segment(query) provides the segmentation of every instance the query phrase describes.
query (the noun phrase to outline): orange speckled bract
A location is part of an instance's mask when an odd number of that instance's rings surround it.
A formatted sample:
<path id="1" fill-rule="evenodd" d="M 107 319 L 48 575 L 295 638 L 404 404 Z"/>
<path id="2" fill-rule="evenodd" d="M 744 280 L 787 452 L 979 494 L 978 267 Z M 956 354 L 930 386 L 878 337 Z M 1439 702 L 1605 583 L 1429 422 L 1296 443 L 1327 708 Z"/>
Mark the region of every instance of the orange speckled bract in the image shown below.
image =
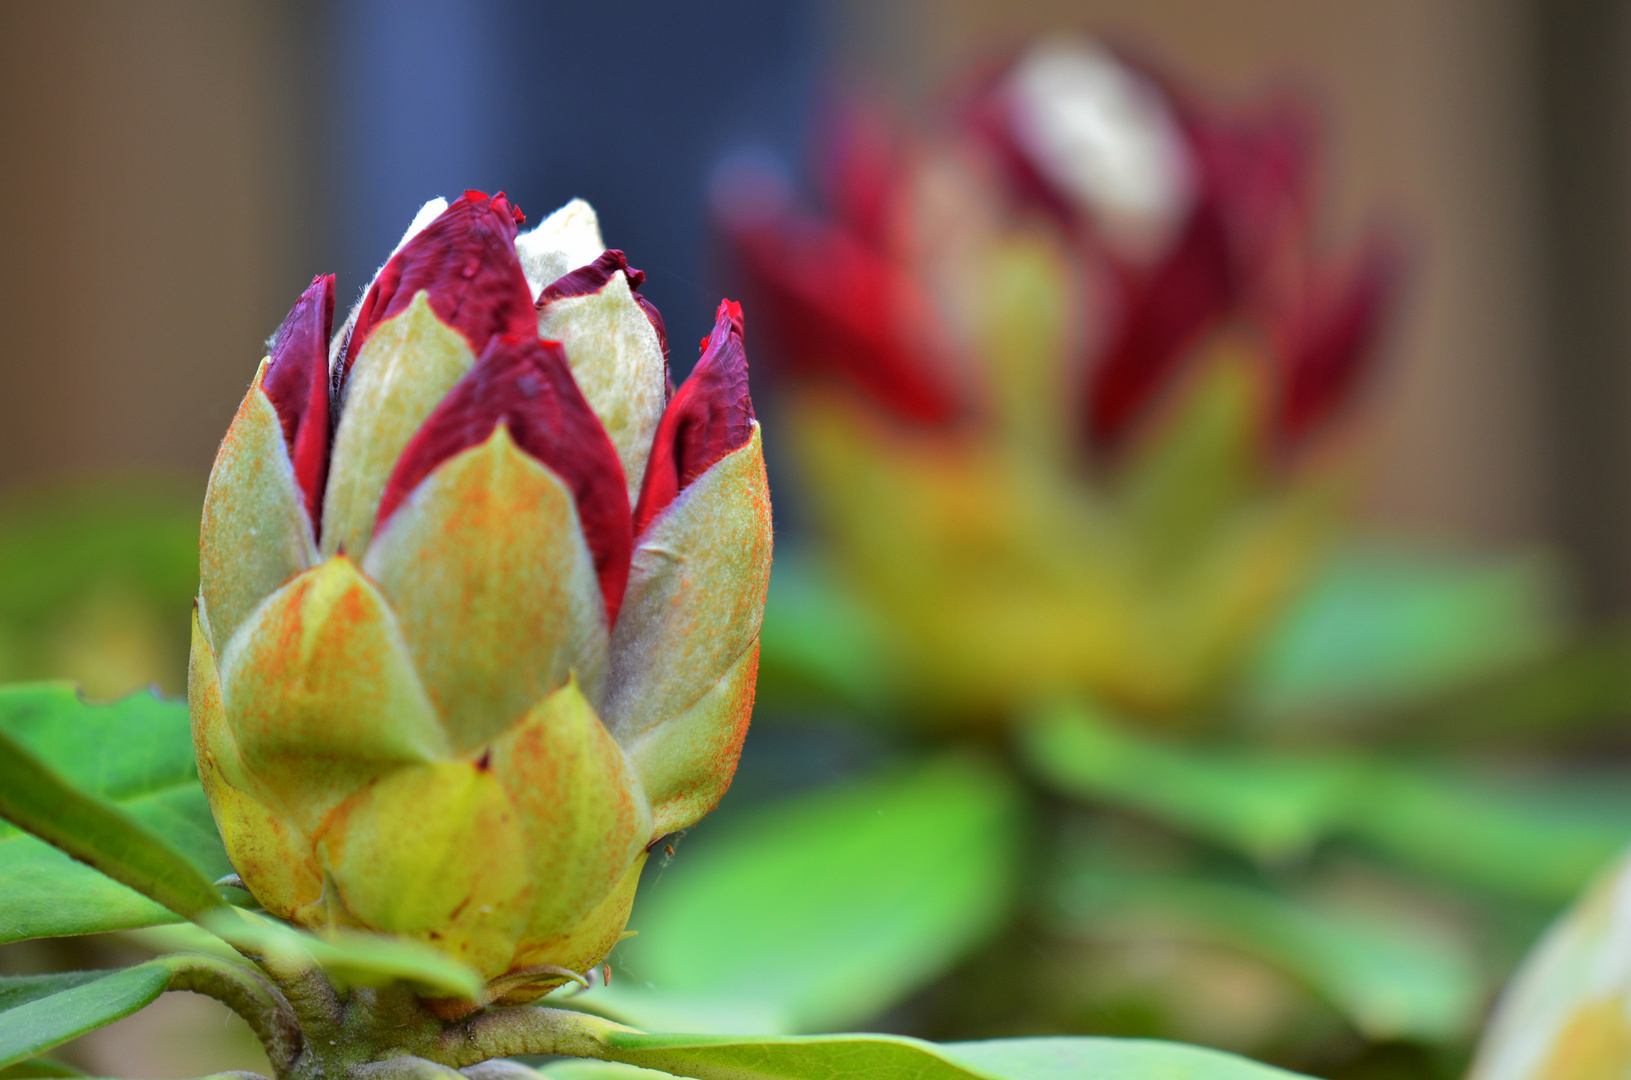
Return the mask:
<path id="1" fill-rule="evenodd" d="M 747 398 L 741 310 L 727 301 L 684 403 L 688 423 L 662 422 L 669 403 L 661 318 L 637 290 L 644 275 L 604 252 L 593 210 L 576 200 L 527 233 L 505 198 L 468 191 L 451 205 L 435 200 L 416 220 L 352 318 L 331 335 L 333 278 L 316 278 L 279 332 L 223 442 L 208 488 L 201 532 L 201 580 L 188 685 L 195 745 L 204 787 L 236 872 L 268 912 L 319 933 L 341 928 L 419 939 L 471 965 L 489 980 L 487 1002 L 524 1003 L 601 962 L 623 933 L 647 851 L 667 833 L 690 826 L 715 806 L 732 778 L 751 710 L 771 546 L 770 505 L 757 423 Z M 688 478 L 633 536 L 632 515 L 647 461 L 687 462 Z M 382 503 L 396 463 L 411 446 L 424 476 Z M 514 312 L 531 305 L 543 346 L 516 336 Z M 597 260 L 613 272 L 578 276 L 571 290 L 547 286 Z M 471 251 L 488 262 L 473 293 L 464 272 Z M 527 364 L 559 363 L 562 349 L 573 378 Z M 316 424 L 337 416 L 329 437 Z"/>

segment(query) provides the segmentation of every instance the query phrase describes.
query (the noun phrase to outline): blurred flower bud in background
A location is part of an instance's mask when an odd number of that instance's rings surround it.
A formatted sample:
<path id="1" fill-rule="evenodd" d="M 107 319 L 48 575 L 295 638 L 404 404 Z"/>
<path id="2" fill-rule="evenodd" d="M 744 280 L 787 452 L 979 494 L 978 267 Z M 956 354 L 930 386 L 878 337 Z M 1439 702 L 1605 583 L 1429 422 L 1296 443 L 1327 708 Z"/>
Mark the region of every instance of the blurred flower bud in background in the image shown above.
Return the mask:
<path id="1" fill-rule="evenodd" d="M 1187 717 L 1214 700 L 1317 565 L 1342 521 L 1357 469 L 1341 424 L 1376 352 L 1400 273 L 1400 256 L 1380 232 L 1331 257 L 1313 243 L 1315 123 L 1296 103 L 1277 99 L 1224 110 L 1088 38 L 1046 38 L 965 89 L 942 127 L 908 130 L 869 106 L 839 109 L 819 152 L 824 216 L 796 206 L 785 181 L 743 165 L 720 176 L 716 210 L 793 383 L 788 420 L 815 527 L 837 568 L 881 618 L 915 700 L 934 716 L 984 719 L 1037 694 L 1088 691 L 1133 714 Z"/>
<path id="2" fill-rule="evenodd" d="M 600 962 L 622 934 L 647 850 L 665 834 L 691 825 L 719 801 L 734 771 L 752 704 L 759 624 L 770 561 L 770 510 L 757 428 L 748 394 L 741 308 L 726 300 L 689 380 L 671 390 L 663 319 L 637 292 L 644 276 L 602 243 L 594 210 L 576 200 L 519 236 L 522 214 L 502 196 L 472 192 L 425 206 L 339 332 L 333 334 L 334 278 L 317 277 L 283 323 L 221 447 L 206 495 L 189 692 L 200 771 L 234 868 L 266 910 L 314 930 L 349 926 L 428 941 L 480 970 L 497 1002 L 527 1001 Z"/>

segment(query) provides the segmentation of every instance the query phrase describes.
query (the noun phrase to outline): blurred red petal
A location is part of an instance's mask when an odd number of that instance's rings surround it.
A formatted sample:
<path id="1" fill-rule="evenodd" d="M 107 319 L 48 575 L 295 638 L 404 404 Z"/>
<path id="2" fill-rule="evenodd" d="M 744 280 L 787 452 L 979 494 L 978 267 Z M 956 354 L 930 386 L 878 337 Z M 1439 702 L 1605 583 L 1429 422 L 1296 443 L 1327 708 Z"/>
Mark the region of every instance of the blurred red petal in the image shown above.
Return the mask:
<path id="1" fill-rule="evenodd" d="M 1225 316 L 1236 295 L 1235 278 L 1223 224 L 1218 214 L 1203 206 L 1194 214 L 1171 253 L 1146 276 L 1128 277 L 1121 318 L 1110 344 L 1090 377 L 1088 410 L 1090 434 L 1095 444 L 1105 448 L 1116 444 L 1199 339 Z"/>
<path id="2" fill-rule="evenodd" d="M 1334 297 L 1328 297 L 1289 342 L 1278 420 L 1281 439 L 1294 446 L 1342 407 L 1366 368 L 1398 287 L 1403 262 L 1394 246 L 1379 239 L 1372 242 L 1358 266 Z"/>
<path id="3" fill-rule="evenodd" d="M 628 579 L 633 537 L 624 474 L 612 442 L 573 379 L 564 351 L 556 342 L 539 341 L 531 332 L 525 337 L 493 337 L 471 372 L 455 386 L 409 442 L 386 485 L 377 516 L 376 534 L 412 490 L 444 460 L 489 438 L 500 423 L 506 425 L 517 446 L 555 472 L 574 494 L 580 522 L 599 577 L 609 625 L 614 624 Z"/>
<path id="4" fill-rule="evenodd" d="M 824 193 L 839 223 L 873 246 L 882 245 L 887 231 L 888 218 L 902 168 L 901 140 L 879 107 L 855 100 L 832 103 L 821 163 Z"/>
<path id="5" fill-rule="evenodd" d="M 1302 109 L 1290 101 L 1273 100 L 1252 115 L 1225 121 L 1201 115 L 1196 107 L 1185 108 L 1183 121 L 1198 167 L 1199 198 L 1216 206 L 1226 227 L 1235 268 L 1244 281 L 1261 272 L 1277 252 L 1306 240 L 1317 124 Z"/>
<path id="6" fill-rule="evenodd" d="M 709 468 L 750 440 L 754 416 L 749 388 L 741 305 L 725 299 L 720 305 L 712 334 L 702 342 L 702 355 L 692 374 L 672 397 L 658 425 L 634 516 L 634 536 L 643 534 L 648 524 L 673 502 L 684 489 Z"/>
<path id="7" fill-rule="evenodd" d="M 431 307 L 440 319 L 464 334 L 479 357 L 495 335 L 526 336 L 537 332 L 531 293 L 514 247 L 518 224 L 525 219 L 500 193 L 491 197 L 477 191 L 468 191 L 389 259 L 363 300 L 337 375 L 342 384 L 373 327 L 403 310 L 420 290 L 427 290 Z"/>
<path id="8" fill-rule="evenodd" d="M 809 219 L 784 215 L 768 221 L 737 226 L 732 235 L 753 284 L 756 310 L 764 310 L 781 353 L 797 371 L 840 376 L 889 410 L 908 419 L 934 423 L 950 419 L 960 411 L 956 395 L 939 374 L 940 358 L 907 337 L 937 325 L 931 305 L 908 274 L 850 234 Z"/>
<path id="9" fill-rule="evenodd" d="M 275 408 L 281 422 L 297 482 L 305 498 L 306 506 L 314 531 L 320 528 L 320 508 L 328 467 L 330 435 L 328 344 L 332 331 L 335 275 L 319 275 L 304 291 L 276 333 L 262 387 Z"/>

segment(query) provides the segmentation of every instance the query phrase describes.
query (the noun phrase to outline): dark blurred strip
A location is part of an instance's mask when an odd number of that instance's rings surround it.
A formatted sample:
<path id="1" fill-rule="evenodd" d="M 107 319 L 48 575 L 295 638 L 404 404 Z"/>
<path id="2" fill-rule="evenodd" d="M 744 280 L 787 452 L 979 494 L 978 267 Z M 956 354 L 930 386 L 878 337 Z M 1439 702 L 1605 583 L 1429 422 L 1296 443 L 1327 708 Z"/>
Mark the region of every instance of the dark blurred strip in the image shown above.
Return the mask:
<path id="1" fill-rule="evenodd" d="M 1583 573 L 1585 600 L 1593 615 L 1631 611 L 1631 211 L 1631 5 L 1621 0 L 1532 0 L 1532 14 L 1538 73 L 1545 236 L 1548 367 L 1553 394 L 1554 495 L 1558 534 Z"/>

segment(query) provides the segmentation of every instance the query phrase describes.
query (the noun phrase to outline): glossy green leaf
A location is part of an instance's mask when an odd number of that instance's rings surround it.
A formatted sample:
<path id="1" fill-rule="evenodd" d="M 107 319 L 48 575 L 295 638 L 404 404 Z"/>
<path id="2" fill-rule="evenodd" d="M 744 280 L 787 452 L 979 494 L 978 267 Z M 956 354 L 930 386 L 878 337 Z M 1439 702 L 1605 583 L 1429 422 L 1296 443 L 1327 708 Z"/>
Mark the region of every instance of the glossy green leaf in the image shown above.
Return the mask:
<path id="1" fill-rule="evenodd" d="M 1478 1013 L 1483 988 L 1476 964 L 1465 948 L 1424 926 L 1366 916 L 1334 906 L 1278 894 L 1244 882 L 1214 880 L 1192 874 L 1139 872 L 1105 867 L 1097 857 L 1066 876 L 1055 896 L 1062 930 L 1099 939 L 1146 933 L 1237 949 L 1298 979 L 1343 1013 L 1368 1038 L 1375 1040 L 1417 1039 L 1441 1043 L 1466 1034 Z"/>
<path id="2" fill-rule="evenodd" d="M 1571 777 L 1548 785 L 1478 774 L 1418 761 L 1352 753 L 1277 751 L 1184 745 L 1121 730 L 1105 716 L 1079 707 L 1064 707 L 1045 714 L 1022 731 L 1021 750 L 1031 772 L 1057 792 L 1133 810 L 1268 863 L 1301 855 L 1320 842 L 1337 836 L 1357 840 L 1394 859 L 1442 878 L 1527 899 L 1556 903 L 1569 899 L 1620 850 L 1631 831 L 1631 806 L 1623 775 L 1595 798 L 1583 797 L 1581 779 Z"/>
<path id="3" fill-rule="evenodd" d="M 860 1022 L 895 1003 L 951 966 L 995 932 L 1011 910 L 1022 844 L 1020 799 L 1006 776 L 979 759 L 953 756 L 908 769 L 851 781 L 703 827 L 674 861 L 642 885 L 630 926 L 640 934 L 618 950 L 622 978 L 574 998 L 572 1004 L 641 1024 L 693 1030 L 814 1031 Z"/>
<path id="4" fill-rule="evenodd" d="M 207 880 L 231 872 L 197 779 L 186 705 L 141 692 L 105 705 L 87 704 L 68 684 L 44 683 L 0 688 L 0 734 L 14 739 L 80 791 L 106 800 L 183 853 Z M 36 937 L 91 933 L 175 921 L 175 914 L 44 842 L 0 823 L 0 943 Z"/>
<path id="5" fill-rule="evenodd" d="M 1540 656 L 1558 642 L 1562 629 L 1561 575 L 1549 561 L 1535 556 L 1482 559 L 1399 545 L 1371 544 L 1339 554 L 1307 590 L 1267 642 L 1244 691 L 1243 707 L 1253 719 L 1286 719 L 1316 714 L 1347 713 L 1396 706 Z"/>
<path id="6" fill-rule="evenodd" d="M 1296 1075 L 1220 1051 L 1159 1041 L 1080 1037 L 1010 1039 L 937 1045 L 910 1038 L 882 1035 L 844 1035 L 789 1037 L 683 1036 L 614 1031 L 604 1036 L 608 1057 L 624 1063 L 705 1080 L 1153 1080 L 1268 1080 Z"/>
<path id="7" fill-rule="evenodd" d="M 167 921 L 167 911 L 190 916 L 223 903 L 208 876 L 229 871 L 195 777 L 185 706 L 138 694 L 108 706 L 90 706 L 63 684 L 34 684 L 0 690 L 0 816 L 80 860 L 75 861 L 9 829 L 0 839 L 0 940 L 125 928 Z"/>
<path id="8" fill-rule="evenodd" d="M 136 1011 L 158 998 L 170 981 L 170 970 L 156 962 L 125 969 L 0 978 L 0 1066 L 12 1065 Z"/>

